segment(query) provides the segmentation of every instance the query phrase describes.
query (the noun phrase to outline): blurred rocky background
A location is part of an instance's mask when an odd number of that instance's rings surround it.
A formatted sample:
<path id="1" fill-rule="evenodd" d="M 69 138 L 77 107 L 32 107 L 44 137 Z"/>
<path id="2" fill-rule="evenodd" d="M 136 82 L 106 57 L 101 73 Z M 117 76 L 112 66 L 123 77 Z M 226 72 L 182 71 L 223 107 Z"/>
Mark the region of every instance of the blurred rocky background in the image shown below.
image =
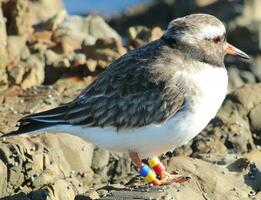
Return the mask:
<path id="1" fill-rule="evenodd" d="M 145 185 L 138 176 L 135 168 L 128 157 L 100 149 L 81 139 L 67 134 L 44 134 L 32 137 L 24 136 L 4 138 L 0 141 L 0 198 L 13 200 L 42 199 L 56 200 L 61 199 L 74 199 L 78 200 L 97 199 L 190 199 L 201 200 L 246 199 L 257 200 L 261 199 L 261 82 L 261 55 L 261 1 L 257 0 L 171 0 L 125 1 L 114 0 L 110 3 L 87 0 L 63 1 L 55 0 L 1 0 L 0 19 L 0 133 L 4 134 L 15 129 L 15 122 L 24 115 L 45 110 L 71 100 L 114 60 L 130 50 L 159 38 L 167 27 L 168 22 L 177 17 L 200 12 L 213 14 L 222 20 L 227 28 L 228 40 L 234 45 L 251 55 L 252 59 L 246 63 L 231 57 L 225 58 L 229 76 L 229 92 L 218 114 L 201 134 L 188 144 L 161 156 L 169 170 L 191 176 L 191 180 L 182 185 L 177 185 L 155 188 Z M 78 2 L 77 9 L 70 9 Z"/>

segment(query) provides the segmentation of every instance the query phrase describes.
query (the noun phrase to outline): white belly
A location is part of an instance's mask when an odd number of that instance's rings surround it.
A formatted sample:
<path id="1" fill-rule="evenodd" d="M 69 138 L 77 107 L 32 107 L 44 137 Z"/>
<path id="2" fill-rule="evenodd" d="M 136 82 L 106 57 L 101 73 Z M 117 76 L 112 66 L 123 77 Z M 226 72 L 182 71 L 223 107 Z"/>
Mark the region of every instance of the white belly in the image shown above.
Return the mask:
<path id="1" fill-rule="evenodd" d="M 79 136 L 93 143 L 102 148 L 114 151 L 119 151 L 127 153 L 130 150 L 136 151 L 141 158 L 146 158 L 159 155 L 186 143 L 199 133 L 215 115 L 221 105 L 226 94 L 227 82 L 227 74 L 225 68 L 209 68 L 203 71 L 188 74 L 182 73 L 176 74 L 179 76 L 184 76 L 187 94 L 185 95 L 186 99 L 187 107 L 184 111 L 178 113 L 171 119 L 160 126 L 156 125 L 152 125 L 142 128 L 127 130 L 121 130 L 118 132 L 113 128 L 109 127 L 105 128 L 84 128 L 66 125 L 53 128 L 56 130 L 71 133 Z M 194 90 L 189 90 L 193 88 L 196 87 L 200 89 L 194 95 Z M 190 85 L 193 80 L 194 85 Z"/>

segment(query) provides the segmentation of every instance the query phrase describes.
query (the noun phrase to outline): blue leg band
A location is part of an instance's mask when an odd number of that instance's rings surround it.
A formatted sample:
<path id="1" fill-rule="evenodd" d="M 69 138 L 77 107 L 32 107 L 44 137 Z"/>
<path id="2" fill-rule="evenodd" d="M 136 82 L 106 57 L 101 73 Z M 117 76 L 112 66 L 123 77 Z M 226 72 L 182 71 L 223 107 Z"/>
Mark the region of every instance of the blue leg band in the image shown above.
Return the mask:
<path id="1" fill-rule="evenodd" d="M 140 175 L 144 177 L 146 177 L 149 173 L 151 170 L 148 166 L 144 164 L 139 170 Z"/>

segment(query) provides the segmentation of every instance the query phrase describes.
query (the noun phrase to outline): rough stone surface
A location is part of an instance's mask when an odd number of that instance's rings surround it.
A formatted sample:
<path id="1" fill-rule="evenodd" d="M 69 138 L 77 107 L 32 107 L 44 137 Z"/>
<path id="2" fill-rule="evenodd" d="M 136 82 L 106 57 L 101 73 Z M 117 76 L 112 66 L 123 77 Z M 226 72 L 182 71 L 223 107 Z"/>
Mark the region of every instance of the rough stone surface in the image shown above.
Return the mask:
<path id="1" fill-rule="evenodd" d="M 7 76 L 6 71 L 6 67 L 8 60 L 8 55 L 6 51 L 7 39 L 7 34 L 5 24 L 6 20 L 3 15 L 2 6 L 0 9 L 0 61 L 1 59 L 0 66 L 0 91 L 1 91 L 7 88 L 8 84 Z"/>
<path id="2" fill-rule="evenodd" d="M 14 35 L 23 35 L 28 36 L 33 31 L 32 27 L 31 12 L 30 8 L 30 4 L 28 0 L 15 0 L 17 1 L 9 0 L 11 1 L 7 1 L 3 6 L 8 8 L 4 8 L 7 10 L 10 10 L 10 12 L 5 14 L 5 15 L 7 18 L 7 30 L 9 34 Z"/>

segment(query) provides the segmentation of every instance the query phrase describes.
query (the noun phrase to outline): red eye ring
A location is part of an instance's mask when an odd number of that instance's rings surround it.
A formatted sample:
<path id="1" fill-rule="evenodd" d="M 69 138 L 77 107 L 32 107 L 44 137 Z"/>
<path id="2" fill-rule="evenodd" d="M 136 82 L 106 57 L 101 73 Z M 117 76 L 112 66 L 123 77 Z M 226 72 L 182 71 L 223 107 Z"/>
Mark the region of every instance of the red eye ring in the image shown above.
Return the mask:
<path id="1" fill-rule="evenodd" d="M 220 42 L 221 40 L 222 39 L 218 36 L 214 38 L 213 37 L 213 42 L 216 43 Z"/>

